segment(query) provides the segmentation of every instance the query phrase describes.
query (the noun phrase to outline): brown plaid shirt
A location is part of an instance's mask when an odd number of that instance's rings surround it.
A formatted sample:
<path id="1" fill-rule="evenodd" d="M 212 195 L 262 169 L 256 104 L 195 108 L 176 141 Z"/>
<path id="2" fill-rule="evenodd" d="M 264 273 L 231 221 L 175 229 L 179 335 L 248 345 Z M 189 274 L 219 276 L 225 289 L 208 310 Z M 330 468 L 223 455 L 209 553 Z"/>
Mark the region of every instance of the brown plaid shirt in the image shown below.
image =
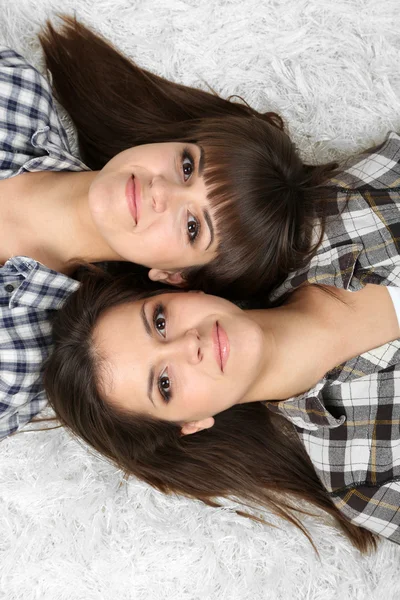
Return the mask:
<path id="1" fill-rule="evenodd" d="M 400 340 L 396 340 L 348 361 L 331 371 L 316 387 L 300 396 L 284 401 L 266 403 L 270 410 L 277 412 L 293 423 L 311 459 L 316 471 L 338 509 L 352 522 L 400 544 Z M 291 275 L 275 293 L 275 298 L 298 287 L 303 282 L 326 284 L 357 291 L 367 283 L 400 286 L 400 137 L 392 132 L 383 145 L 364 154 L 346 165 L 344 171 L 334 182 L 338 187 L 337 198 L 330 203 L 331 208 L 323 241 L 311 263 L 307 268 Z"/>

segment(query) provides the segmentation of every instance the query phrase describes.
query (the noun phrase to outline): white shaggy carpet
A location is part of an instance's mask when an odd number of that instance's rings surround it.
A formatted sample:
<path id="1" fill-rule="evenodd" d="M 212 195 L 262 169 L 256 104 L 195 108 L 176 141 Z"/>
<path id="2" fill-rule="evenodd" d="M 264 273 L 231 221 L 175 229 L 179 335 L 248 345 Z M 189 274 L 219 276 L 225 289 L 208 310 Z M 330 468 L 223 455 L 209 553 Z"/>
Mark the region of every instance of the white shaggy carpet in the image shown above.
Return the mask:
<path id="1" fill-rule="evenodd" d="M 394 600 L 400 598 L 400 547 L 384 541 L 375 556 L 361 557 L 331 525 L 306 520 L 320 552 L 320 562 L 305 538 L 293 527 L 274 521 L 280 529 L 267 528 L 238 517 L 228 508 L 216 510 L 184 499 L 164 497 L 134 480 L 125 482 L 119 472 L 62 431 L 18 434 L 0 444 L 0 599 L 13 600 L 334 600 Z M 308 160 L 320 161 L 345 156 L 381 140 L 389 129 L 400 130 L 400 3 L 396 0 L 43 0 L 0 0 L 0 39 L 28 56 L 36 66 L 42 63 L 35 35 L 44 19 L 57 11 L 74 12 L 88 24 L 92 25 L 142 65 L 176 81 L 201 86 L 209 85 L 223 95 L 240 94 L 257 108 L 278 110 L 288 120 L 293 137 Z"/>

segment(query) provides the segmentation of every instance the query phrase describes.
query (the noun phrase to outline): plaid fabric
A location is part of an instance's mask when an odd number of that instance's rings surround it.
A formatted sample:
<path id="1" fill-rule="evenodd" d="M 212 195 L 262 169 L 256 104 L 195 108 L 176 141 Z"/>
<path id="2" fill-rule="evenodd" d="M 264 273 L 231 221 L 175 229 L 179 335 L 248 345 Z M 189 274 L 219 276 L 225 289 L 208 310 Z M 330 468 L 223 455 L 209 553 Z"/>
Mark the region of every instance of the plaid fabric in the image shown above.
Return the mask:
<path id="1" fill-rule="evenodd" d="M 32 419 L 46 404 L 46 398 L 42 388 L 41 377 L 43 363 L 52 348 L 51 327 L 51 313 L 60 308 L 69 294 L 76 290 L 79 284 L 71 278 L 51 270 L 31 259 L 22 256 L 8 260 L 0 270 L 0 438 L 13 433 Z"/>
<path id="2" fill-rule="evenodd" d="M 400 544 L 400 340 L 396 340 L 344 363 L 333 370 L 313 389 L 297 397 L 284 401 L 266 403 L 269 409 L 282 415 L 294 425 L 321 480 L 338 509 L 352 522 Z M 331 213 L 328 218 L 323 242 L 308 268 L 289 277 L 277 292 L 275 297 L 292 290 L 305 281 L 322 283 L 357 291 L 367 283 L 400 286 L 400 263 L 399 250 L 400 228 L 400 137 L 392 132 L 383 145 L 361 156 L 347 165 L 343 173 L 334 182 L 338 187 L 338 194 L 331 202 Z"/>
<path id="3" fill-rule="evenodd" d="M 27 171 L 31 172 L 48 170 L 57 171 L 80 171 L 89 169 L 80 160 L 71 155 L 66 133 L 60 122 L 53 100 L 48 82 L 24 59 L 12 50 L 0 47 L 0 179 L 5 179 Z"/>
<path id="4" fill-rule="evenodd" d="M 400 220 L 399 216 L 400 196 L 400 137 L 392 132 L 381 146 L 359 156 L 344 166 L 344 171 L 333 181 L 332 196 L 327 202 L 327 218 L 324 236 L 316 254 L 305 268 L 291 274 L 285 281 L 270 297 L 274 300 L 295 289 L 304 282 L 324 284 L 355 291 L 361 289 L 367 283 L 400 286 Z M 318 224 L 316 224 L 316 239 L 318 239 Z"/>
<path id="5" fill-rule="evenodd" d="M 16 256 L 0 268 L 0 438 L 12 433 L 24 425 L 45 406 L 46 401 L 41 383 L 42 364 L 51 349 L 51 331 L 50 318 L 53 311 L 59 309 L 67 296 L 77 288 L 78 283 L 70 278 L 50 270 L 33 260 Z M 48 170 L 61 171 L 79 171 L 88 169 L 81 161 L 70 154 L 67 137 L 58 117 L 47 81 L 30 65 L 12 50 L 0 48 L 0 179 L 10 178 L 24 172 Z"/>

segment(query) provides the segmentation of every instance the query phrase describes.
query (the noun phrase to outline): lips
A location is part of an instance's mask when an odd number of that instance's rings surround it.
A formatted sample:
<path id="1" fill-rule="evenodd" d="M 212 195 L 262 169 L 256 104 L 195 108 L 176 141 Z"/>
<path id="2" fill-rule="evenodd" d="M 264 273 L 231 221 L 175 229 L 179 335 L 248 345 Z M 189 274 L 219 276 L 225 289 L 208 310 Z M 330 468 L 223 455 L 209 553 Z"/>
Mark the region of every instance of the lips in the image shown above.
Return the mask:
<path id="1" fill-rule="evenodd" d="M 228 337 L 225 331 L 221 325 L 217 321 L 214 326 L 212 331 L 213 345 L 216 361 L 220 368 L 223 373 L 229 356 L 230 349 Z"/>
<path id="2" fill-rule="evenodd" d="M 138 182 L 132 174 L 128 180 L 126 187 L 126 198 L 129 210 L 136 225 L 138 223 L 140 215 L 140 194 L 138 188 Z"/>

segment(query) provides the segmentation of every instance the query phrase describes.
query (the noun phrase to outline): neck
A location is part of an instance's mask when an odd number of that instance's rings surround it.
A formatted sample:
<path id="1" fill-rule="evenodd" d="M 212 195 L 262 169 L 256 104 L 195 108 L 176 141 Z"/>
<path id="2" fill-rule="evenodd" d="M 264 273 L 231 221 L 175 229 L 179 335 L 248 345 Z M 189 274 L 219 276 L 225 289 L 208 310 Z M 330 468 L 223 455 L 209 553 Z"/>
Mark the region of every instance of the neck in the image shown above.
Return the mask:
<path id="1" fill-rule="evenodd" d="M 290 304 L 276 309 L 249 311 L 249 317 L 257 323 L 263 332 L 263 353 L 259 375 L 244 401 L 249 402 L 265 400 L 281 400 L 299 394 L 313 386 L 326 373 L 326 362 L 315 344 L 315 337 L 307 328 L 311 325 L 310 321 L 294 309 Z"/>
<path id="2" fill-rule="evenodd" d="M 88 202 L 88 190 L 97 172 L 41 172 L 28 173 L 0 182 L 0 231 L 2 242 L 0 252 L 0 260 L 3 264 L 10 256 L 27 255 L 58 271 L 69 274 L 77 262 L 98 262 L 106 260 L 121 260 L 99 235 L 91 217 Z"/>
<path id="3" fill-rule="evenodd" d="M 350 359 L 398 338 L 400 334 L 399 322 L 390 297 L 385 286 L 368 285 L 362 290 L 354 293 L 334 288 L 328 293 L 316 286 L 307 285 L 294 292 L 284 306 L 271 310 L 249 311 L 248 315 L 259 325 L 264 336 L 263 354 L 258 377 L 244 401 L 269 400 L 280 400 L 299 394 L 313 387 L 328 371 Z"/>

